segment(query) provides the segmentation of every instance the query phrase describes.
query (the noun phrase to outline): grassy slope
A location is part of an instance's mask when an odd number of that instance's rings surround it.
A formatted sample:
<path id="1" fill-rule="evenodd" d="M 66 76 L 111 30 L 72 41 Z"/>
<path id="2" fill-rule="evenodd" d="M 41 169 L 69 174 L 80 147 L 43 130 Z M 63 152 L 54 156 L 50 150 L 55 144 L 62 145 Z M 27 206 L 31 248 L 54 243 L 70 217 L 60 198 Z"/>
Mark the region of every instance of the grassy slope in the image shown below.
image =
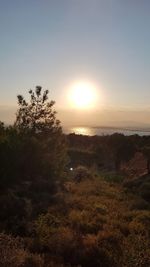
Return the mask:
<path id="1" fill-rule="evenodd" d="M 52 254 L 55 252 L 51 250 L 52 243 L 55 248 L 56 255 L 58 253 L 57 260 L 60 256 L 60 261 L 65 261 L 73 266 L 94 267 L 111 267 L 115 266 L 117 267 L 150 266 L 150 210 L 145 208 L 142 198 L 134 194 L 129 192 L 120 184 L 114 183 L 110 183 L 99 177 L 96 177 L 91 180 L 84 180 L 79 183 L 69 182 L 65 183 L 65 190 L 59 193 L 59 198 L 60 200 L 55 207 L 49 209 L 49 213 L 42 218 L 44 222 L 44 228 L 48 227 L 47 223 L 47 219 L 53 215 L 51 232 L 53 237 L 52 242 L 48 246 Z M 41 221 L 38 221 L 38 233 L 40 242 L 46 246 L 49 239 L 49 235 L 47 232 L 43 232 L 43 224 L 41 225 Z M 45 243 L 42 243 L 44 239 L 45 237 Z"/>

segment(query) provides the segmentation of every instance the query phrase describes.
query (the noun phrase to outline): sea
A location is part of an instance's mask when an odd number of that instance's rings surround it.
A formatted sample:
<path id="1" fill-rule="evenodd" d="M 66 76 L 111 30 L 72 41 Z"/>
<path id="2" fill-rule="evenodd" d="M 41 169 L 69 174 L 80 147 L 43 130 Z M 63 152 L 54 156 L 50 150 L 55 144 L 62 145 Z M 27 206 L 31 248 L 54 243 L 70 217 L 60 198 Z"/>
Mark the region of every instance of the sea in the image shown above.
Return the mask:
<path id="1" fill-rule="evenodd" d="M 101 136 L 106 135 L 111 135 L 115 133 L 118 133 L 123 134 L 127 136 L 134 135 L 145 136 L 149 136 L 150 134 L 150 128 L 139 128 L 125 127 L 127 128 L 121 127 L 101 127 L 95 126 L 91 127 L 85 126 L 79 126 L 77 127 L 63 127 L 63 132 L 66 134 L 74 133 L 78 135 L 84 135 L 93 136 L 97 135 Z"/>

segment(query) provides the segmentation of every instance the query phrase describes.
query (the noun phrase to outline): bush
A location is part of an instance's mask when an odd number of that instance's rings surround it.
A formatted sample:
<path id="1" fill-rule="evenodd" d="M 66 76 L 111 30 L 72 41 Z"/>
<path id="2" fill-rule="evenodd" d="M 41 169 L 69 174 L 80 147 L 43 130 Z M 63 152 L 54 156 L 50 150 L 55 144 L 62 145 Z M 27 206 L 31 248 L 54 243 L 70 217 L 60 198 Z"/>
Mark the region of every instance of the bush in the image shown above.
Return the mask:
<path id="1" fill-rule="evenodd" d="M 148 233 L 150 236 L 150 211 L 146 210 L 141 210 L 143 211 L 137 211 L 133 212 L 133 217 L 131 218 L 133 218 L 131 222 L 129 224 L 129 228 L 131 232 L 144 234 Z"/>
<path id="2" fill-rule="evenodd" d="M 74 169 L 73 174 L 73 179 L 77 182 L 81 182 L 83 180 L 88 179 L 92 179 L 93 177 L 92 172 L 91 174 L 90 170 L 83 166 L 78 166 L 78 167 Z"/>
<path id="3" fill-rule="evenodd" d="M 104 180 L 111 183 L 122 183 L 124 179 L 124 177 L 123 176 L 118 174 L 119 173 L 105 173 L 101 174 Z"/>
<path id="4" fill-rule="evenodd" d="M 144 199 L 149 202 L 150 202 L 150 183 L 146 182 L 147 183 L 142 184 L 140 188 L 140 194 L 143 198 Z"/>
<path id="5" fill-rule="evenodd" d="M 143 199 L 138 199 L 136 200 L 132 203 L 132 204 L 130 209 L 133 210 L 145 210 L 149 209 L 150 206 L 149 206 L 148 202 Z"/>
<path id="6" fill-rule="evenodd" d="M 0 266 L 3 267 L 44 267 L 44 263 L 43 260 L 40 255 L 36 254 L 32 254 L 24 248 L 23 242 L 22 242 L 20 238 L 16 237 L 17 238 L 12 237 L 12 236 L 1 233 L 0 236 Z"/>
<path id="7" fill-rule="evenodd" d="M 69 215 L 69 221 L 71 225 L 77 232 L 81 232 L 83 234 L 93 233 L 97 233 L 99 230 L 103 228 L 103 224 L 105 223 L 105 217 L 102 215 L 98 213 L 94 214 L 90 213 L 90 211 L 84 211 L 86 210 L 81 211 L 77 210 L 72 210 Z"/>

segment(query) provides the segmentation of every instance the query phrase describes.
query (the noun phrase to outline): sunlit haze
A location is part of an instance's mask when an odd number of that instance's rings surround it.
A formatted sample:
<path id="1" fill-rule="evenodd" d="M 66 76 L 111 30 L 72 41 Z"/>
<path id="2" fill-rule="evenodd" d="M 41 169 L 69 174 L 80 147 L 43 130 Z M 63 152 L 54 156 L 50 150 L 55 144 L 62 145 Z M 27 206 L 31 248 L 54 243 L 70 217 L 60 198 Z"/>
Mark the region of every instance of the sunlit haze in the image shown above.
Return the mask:
<path id="1" fill-rule="evenodd" d="M 17 106 L 16 94 L 22 94 L 27 97 L 29 89 L 39 85 L 50 91 L 49 97 L 56 101 L 56 109 L 58 112 L 58 117 L 62 122 L 63 125 L 69 124 L 74 125 L 123 125 L 144 125 L 149 126 L 150 122 L 150 92 L 149 88 L 150 82 L 150 55 L 149 51 L 150 43 L 150 18 L 149 14 L 150 6 L 150 1 L 98 0 L 54 0 L 50 1 L 30 0 L 22 1 L 18 0 L 8 1 L 10 0 L 0 1 L 0 31 L 1 35 L 0 50 L 0 120 L 11 123 L 14 119 Z"/>

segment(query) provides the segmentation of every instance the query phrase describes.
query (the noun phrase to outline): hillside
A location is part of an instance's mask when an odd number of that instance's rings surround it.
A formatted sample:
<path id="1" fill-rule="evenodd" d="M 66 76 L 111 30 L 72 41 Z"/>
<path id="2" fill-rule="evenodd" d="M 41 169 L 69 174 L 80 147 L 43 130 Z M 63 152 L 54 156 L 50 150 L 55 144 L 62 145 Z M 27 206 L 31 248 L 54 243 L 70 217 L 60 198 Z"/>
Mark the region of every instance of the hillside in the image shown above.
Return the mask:
<path id="1" fill-rule="evenodd" d="M 119 267 L 123 266 L 130 267 L 136 266 L 141 267 L 146 267 L 150 266 L 150 205 L 141 197 L 129 191 L 120 183 L 109 182 L 107 177 L 100 176 L 91 174 L 84 169 L 85 174 L 82 178 L 80 182 L 70 181 L 66 182 L 63 189 L 58 192 L 56 197 L 57 201 L 50 206 L 47 212 L 40 215 L 33 221 L 29 224 L 30 230 L 30 236 L 21 239 L 22 245 L 18 244 L 16 239 L 5 234 L 1 234 L 0 239 L 1 245 L 1 251 L 0 266 L 42 266 L 51 267 L 55 266 L 59 267 L 66 266 L 99 267 L 97 266 L 108 267 Z M 80 175 L 81 170 L 79 168 L 74 178 Z M 10 262 L 11 257 L 15 259 L 15 263 Z M 18 247 L 15 251 L 12 245 Z M 23 265 L 19 264 L 21 260 Z"/>
<path id="2" fill-rule="evenodd" d="M 23 96 L 18 96 L 19 107 L 14 125 L 7 127 L 0 121 L 0 202 L 1 207 L 0 216 L 0 267 L 131 267 L 135 266 L 142 267 L 150 267 L 150 175 L 150 137 L 126 136 L 117 133 L 110 136 L 79 136 L 74 134 L 64 135 L 59 121 L 53 108 L 54 101 L 48 102 L 48 90 L 42 91 L 42 87 L 36 86 L 35 91 L 29 90 L 30 99 L 27 103 Z"/>

